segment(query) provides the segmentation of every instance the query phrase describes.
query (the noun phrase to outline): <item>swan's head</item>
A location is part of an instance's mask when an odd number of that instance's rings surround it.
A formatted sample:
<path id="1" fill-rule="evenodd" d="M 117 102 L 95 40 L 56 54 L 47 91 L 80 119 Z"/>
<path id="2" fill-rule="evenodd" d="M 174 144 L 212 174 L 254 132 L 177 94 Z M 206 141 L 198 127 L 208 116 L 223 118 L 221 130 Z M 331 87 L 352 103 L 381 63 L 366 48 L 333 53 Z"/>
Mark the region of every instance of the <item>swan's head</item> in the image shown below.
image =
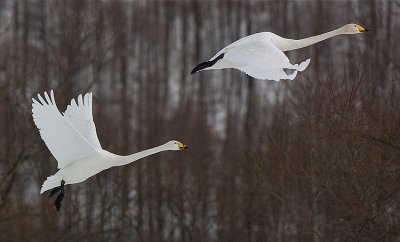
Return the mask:
<path id="1" fill-rule="evenodd" d="M 353 34 L 362 33 L 367 31 L 371 31 L 357 24 L 348 24 L 342 27 L 344 34 Z"/>
<path id="2" fill-rule="evenodd" d="M 189 147 L 178 141 L 173 140 L 168 142 L 165 145 L 168 150 L 181 150 L 189 148 Z"/>

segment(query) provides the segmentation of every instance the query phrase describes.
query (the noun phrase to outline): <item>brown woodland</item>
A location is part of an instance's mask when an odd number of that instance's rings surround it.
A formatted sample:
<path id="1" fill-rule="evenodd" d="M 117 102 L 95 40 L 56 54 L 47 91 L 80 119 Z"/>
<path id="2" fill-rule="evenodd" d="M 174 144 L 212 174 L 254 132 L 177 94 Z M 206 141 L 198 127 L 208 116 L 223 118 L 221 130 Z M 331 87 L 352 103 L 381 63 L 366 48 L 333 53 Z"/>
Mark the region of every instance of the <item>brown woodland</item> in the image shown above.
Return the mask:
<path id="1" fill-rule="evenodd" d="M 204 0 L 156 1 L 0 0 L 0 241 L 208 241 L 400 241 L 400 1 L 381 0 L 327 1 L 251 1 Z M 56 172 L 56 162 L 42 140 L 31 116 L 31 97 L 50 89 L 54 90 L 59 110 L 63 112 L 70 99 L 88 91 L 93 92 L 93 112 L 99 138 L 103 148 L 117 154 L 128 154 L 162 144 L 172 139 L 181 140 L 191 147 L 184 152 L 165 152 L 135 162 L 131 165 L 109 169 L 82 183 L 66 187 L 66 194 L 61 211 L 56 213 L 53 201 L 38 192 L 47 176 Z M 357 23 L 373 30 L 365 34 L 336 37 L 306 48 L 286 53 L 294 64 L 311 57 L 311 65 L 292 81 L 265 81 L 252 79 L 237 70 L 204 71 L 192 76 L 190 72 L 195 65 L 210 58 L 221 48 L 239 38 L 256 32 L 269 31 L 288 38 L 301 38 L 329 31 L 348 23 Z"/>

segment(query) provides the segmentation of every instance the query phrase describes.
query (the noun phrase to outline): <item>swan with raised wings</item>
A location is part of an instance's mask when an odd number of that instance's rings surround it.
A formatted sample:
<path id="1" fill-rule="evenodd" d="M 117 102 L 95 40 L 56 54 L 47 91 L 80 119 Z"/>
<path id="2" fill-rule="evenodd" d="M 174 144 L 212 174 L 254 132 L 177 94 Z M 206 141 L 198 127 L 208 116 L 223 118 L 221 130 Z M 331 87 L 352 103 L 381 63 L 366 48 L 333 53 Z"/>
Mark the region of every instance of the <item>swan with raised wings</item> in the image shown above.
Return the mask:
<path id="1" fill-rule="evenodd" d="M 58 172 L 50 177 L 44 182 L 40 191 L 41 194 L 49 189 L 53 189 L 50 193 L 49 198 L 60 192 L 55 201 L 56 210 L 59 210 L 65 193 L 64 186 L 68 184 L 80 183 L 106 169 L 116 166 L 121 166 L 126 165 L 134 161 L 151 155 L 160 152 L 170 150 L 182 150 L 188 147 L 180 142 L 172 140 L 160 146 L 129 155 L 125 156 L 117 155 L 102 149 L 96 133 L 96 129 L 92 114 L 92 93 L 88 93 L 83 97 L 79 95 L 77 101 L 71 99 L 71 104 L 67 106 L 65 113 L 60 113 L 56 105 L 53 91 L 51 89 L 50 96 L 45 91 L 44 98 L 38 93 L 38 101 L 33 98 L 32 109 L 33 120 L 40 132 L 42 138 L 50 151 L 58 162 Z"/>

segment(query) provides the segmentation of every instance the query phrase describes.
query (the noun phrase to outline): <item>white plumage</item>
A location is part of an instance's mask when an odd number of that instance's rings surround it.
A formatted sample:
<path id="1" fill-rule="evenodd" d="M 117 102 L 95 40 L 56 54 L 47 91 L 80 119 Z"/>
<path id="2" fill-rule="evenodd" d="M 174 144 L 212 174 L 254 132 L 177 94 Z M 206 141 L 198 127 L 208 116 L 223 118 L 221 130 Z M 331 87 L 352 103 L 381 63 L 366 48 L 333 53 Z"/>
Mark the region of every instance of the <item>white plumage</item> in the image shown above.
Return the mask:
<path id="1" fill-rule="evenodd" d="M 46 91 L 44 94 L 45 99 L 38 95 L 39 101 L 33 99 L 32 109 L 34 122 L 39 130 L 42 138 L 53 155 L 57 159 L 59 169 L 65 168 L 73 161 L 82 159 L 86 157 L 97 155 L 101 149 L 101 147 L 97 137 L 95 125 L 92 118 L 91 107 L 91 94 L 86 94 L 85 99 L 85 105 L 80 94 L 78 98 L 80 106 L 76 105 L 75 100 L 71 100 L 71 105 L 68 106 L 64 116 L 60 113 L 56 105 L 53 91 L 50 91 L 50 98 Z"/>
<path id="2" fill-rule="evenodd" d="M 230 65 L 234 68 L 238 69 L 255 78 L 260 79 L 278 80 L 283 79 L 288 79 L 293 80 L 296 76 L 298 71 L 304 70 L 310 62 L 310 59 L 307 60 L 301 63 L 301 67 L 297 64 L 291 64 L 287 56 L 273 44 L 272 39 L 275 39 L 277 35 L 266 32 L 258 33 L 243 38 L 229 45 L 217 53 L 212 59 L 213 59 L 225 52 L 224 57 L 213 66 L 208 69 L 220 69 L 225 68 Z M 287 74 L 284 69 L 291 70 L 292 73 Z"/>
<path id="3" fill-rule="evenodd" d="M 163 145 L 127 156 L 122 156 L 103 150 L 97 137 L 96 129 L 92 114 L 92 93 L 87 93 L 85 96 L 79 95 L 77 101 L 72 99 L 64 114 L 60 113 L 56 105 L 53 91 L 50 91 L 50 97 L 46 91 L 44 94 L 44 98 L 38 94 L 38 101 L 33 98 L 32 109 L 34 123 L 40 131 L 40 135 L 57 161 L 59 170 L 57 173 L 49 177 L 43 184 L 40 193 L 42 193 L 50 189 L 60 187 L 63 194 L 63 188 L 64 184 L 72 184 L 81 182 L 94 175 L 104 170 L 114 166 L 126 165 L 136 160 L 162 151 L 171 150 L 180 150 L 188 147 L 177 141 L 170 141 Z M 58 205 L 61 206 L 61 200 Z"/>
<path id="4" fill-rule="evenodd" d="M 293 80 L 299 71 L 304 71 L 310 63 L 310 58 L 298 64 L 292 64 L 284 53 L 286 51 L 302 48 L 334 36 L 342 34 L 353 34 L 368 31 L 359 25 L 353 24 L 348 24 L 338 29 L 319 35 L 299 40 L 287 39 L 270 32 L 263 32 L 244 37 L 232 43 L 221 50 L 208 61 L 201 63 L 194 68 L 191 73 L 192 74 L 202 70 L 215 69 L 234 68 L 238 69 L 255 78 L 260 79 L 265 79 L 278 81 L 282 79 L 286 79 Z"/>

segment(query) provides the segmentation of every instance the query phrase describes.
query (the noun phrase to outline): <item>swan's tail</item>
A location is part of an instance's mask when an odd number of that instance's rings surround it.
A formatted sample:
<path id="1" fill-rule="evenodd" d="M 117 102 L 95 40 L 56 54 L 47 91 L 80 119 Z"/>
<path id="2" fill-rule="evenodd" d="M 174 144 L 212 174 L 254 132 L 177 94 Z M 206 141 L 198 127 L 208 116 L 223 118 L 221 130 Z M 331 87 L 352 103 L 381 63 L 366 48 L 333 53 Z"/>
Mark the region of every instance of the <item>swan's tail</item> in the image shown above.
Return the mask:
<path id="1" fill-rule="evenodd" d="M 304 61 L 298 65 L 297 70 L 300 71 L 300 72 L 305 70 L 308 66 L 310 62 L 310 59 L 306 59 L 308 60 Z"/>
<path id="2" fill-rule="evenodd" d="M 49 176 L 43 184 L 41 188 L 40 193 L 41 194 L 46 191 L 53 188 L 57 187 L 61 185 L 61 181 L 62 179 L 56 175 L 51 175 L 53 176 Z"/>

